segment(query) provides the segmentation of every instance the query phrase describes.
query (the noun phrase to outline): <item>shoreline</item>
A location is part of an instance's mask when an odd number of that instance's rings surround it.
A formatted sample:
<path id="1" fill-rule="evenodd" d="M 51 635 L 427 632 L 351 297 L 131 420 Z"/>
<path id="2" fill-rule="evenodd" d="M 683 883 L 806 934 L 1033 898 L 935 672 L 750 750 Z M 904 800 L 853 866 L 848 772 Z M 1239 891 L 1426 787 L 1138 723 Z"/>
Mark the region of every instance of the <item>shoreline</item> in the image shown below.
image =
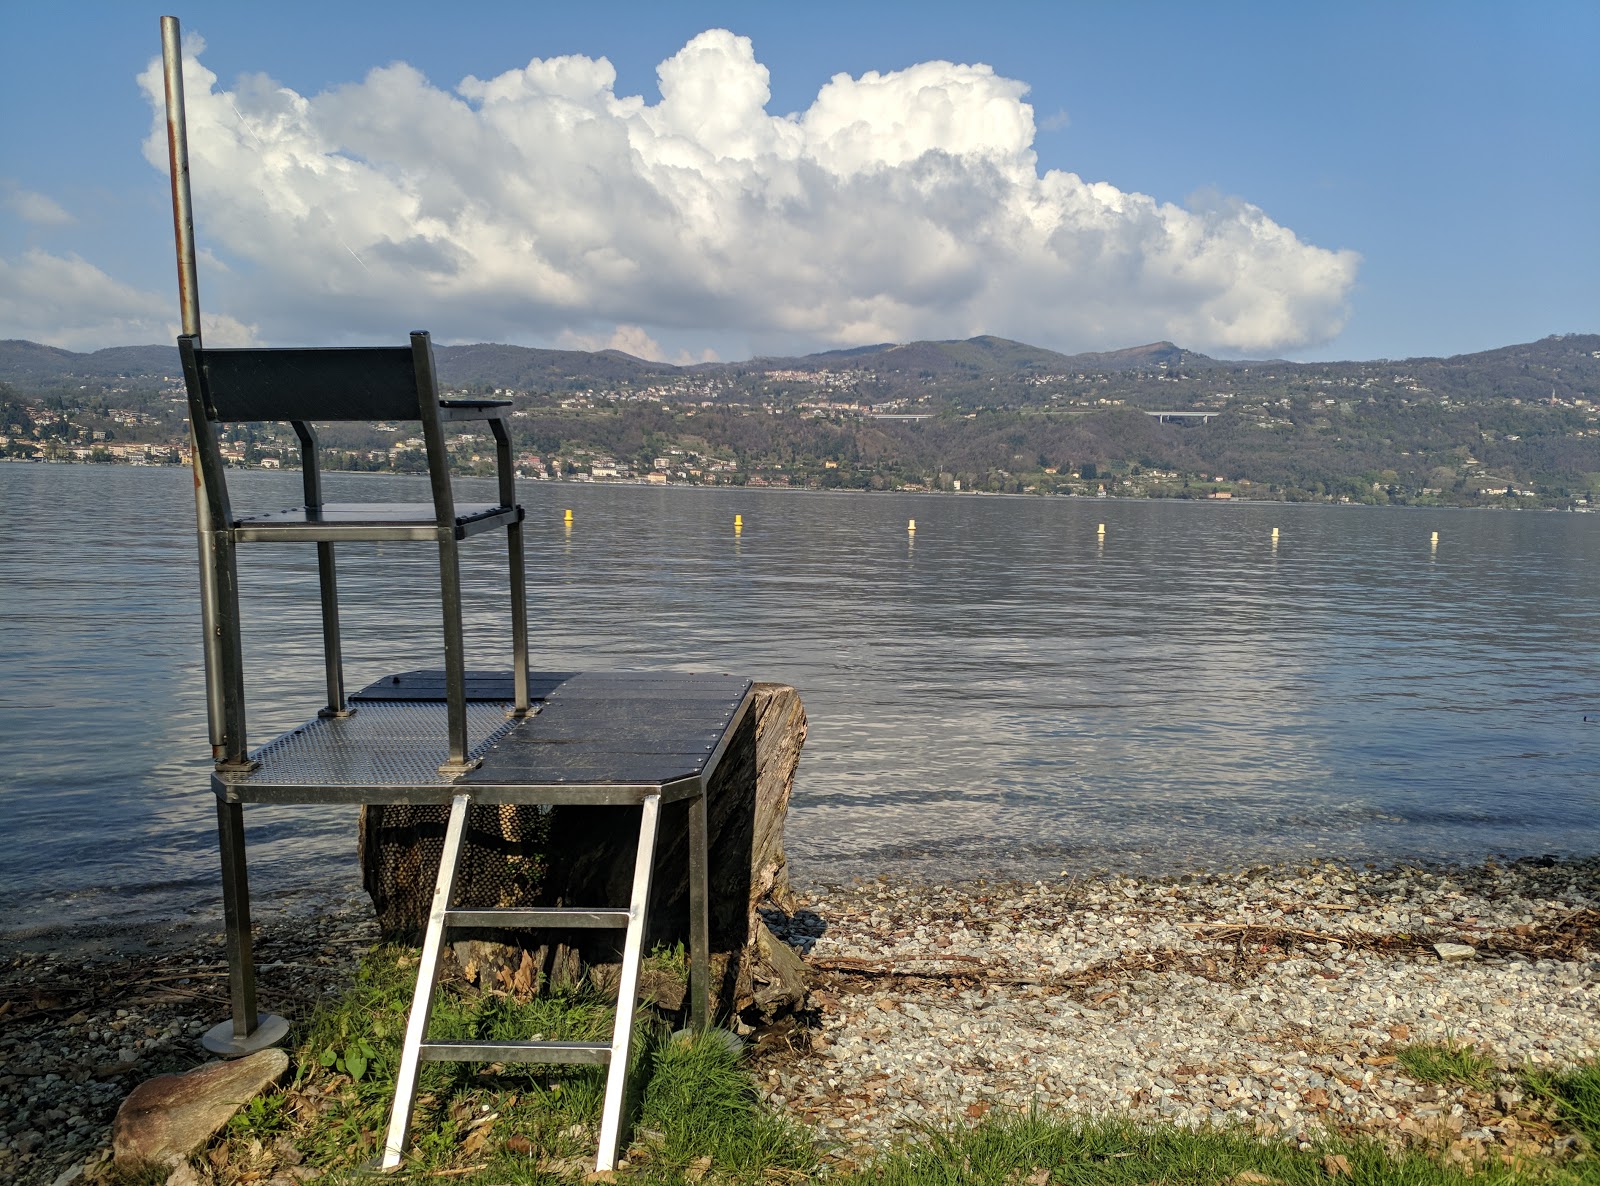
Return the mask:
<path id="1" fill-rule="evenodd" d="M 1290 500 L 1249 496 L 1220 499 L 1146 495 L 1080 495 L 1071 493 L 884 489 L 876 490 L 855 487 L 761 486 L 680 482 L 663 484 L 631 479 L 517 478 L 534 486 L 626 487 L 659 490 L 707 490 L 831 496 L 842 495 L 876 496 L 880 495 L 993 498 L 1028 500 L 1045 499 L 1092 503 L 1168 503 L 1212 506 L 1325 507 L 1355 510 L 1399 510 L 1421 512 L 1454 511 L 1487 512 L 1517 511 L 1594 514 L 1595 507 L 1400 503 L 1373 504 L 1322 499 Z M 188 464 L 158 463 L 136 465 L 120 462 L 57 461 L 0 457 L 0 464 L 119 469 L 187 470 Z M 324 470 L 324 476 L 353 474 L 383 477 L 425 478 L 427 474 L 373 470 Z M 239 468 L 238 472 L 297 473 L 298 468 L 276 469 L 256 466 Z M 463 474 L 453 475 L 463 480 L 494 481 L 490 476 Z"/>
<path id="2" fill-rule="evenodd" d="M 1600 1056 L 1600 855 L 1566 860 L 1358 870 L 1328 862 L 1151 878 L 1115 874 L 1031 882 L 905 883 L 882 879 L 800 887 L 794 913 L 770 919 L 811 967 L 816 1028 L 784 1027 L 749 1035 L 755 1072 L 770 1103 L 813 1128 L 832 1161 L 853 1165 L 934 1123 L 970 1124 L 991 1109 L 1121 1112 L 1153 1123 L 1250 1125 L 1266 1136 L 1305 1141 L 1320 1131 L 1372 1134 L 1392 1143 L 1435 1143 L 1462 1156 L 1554 1146 L 1514 1091 L 1420 1085 L 1407 1078 L 1395 1052 L 1413 1042 L 1471 1042 L 1503 1072 L 1525 1064 L 1557 1067 Z M 116 1105 L 138 1081 L 201 1064 L 197 1035 L 226 1014 L 226 967 L 220 932 L 123 953 L 8 952 L 0 970 L 0 1116 L 0 1178 L 31 1184 L 103 1158 Z M 357 901 L 326 908 L 308 899 L 313 913 L 264 919 L 256 941 L 262 1008 L 298 1016 L 344 988 L 377 927 Z M 1461 940 L 1476 947 L 1472 959 L 1443 963 L 1431 944 Z"/>

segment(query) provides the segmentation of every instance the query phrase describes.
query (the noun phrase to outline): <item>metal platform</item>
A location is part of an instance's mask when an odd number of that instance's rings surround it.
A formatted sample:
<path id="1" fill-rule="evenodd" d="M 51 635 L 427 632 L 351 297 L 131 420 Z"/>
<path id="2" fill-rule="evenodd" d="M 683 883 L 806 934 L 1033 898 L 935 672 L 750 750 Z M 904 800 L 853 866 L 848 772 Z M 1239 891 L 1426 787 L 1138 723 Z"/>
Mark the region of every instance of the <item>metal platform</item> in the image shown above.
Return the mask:
<path id="1" fill-rule="evenodd" d="M 251 766 L 214 772 L 212 790 L 225 803 L 447 803 L 462 789 L 481 803 L 634 803 L 653 793 L 666 802 L 698 795 L 748 704 L 753 683 L 741 677 L 657 672 L 529 672 L 531 715 L 513 717 L 512 672 L 472 672 L 467 675 L 468 758 L 478 766 L 459 775 L 439 772 L 448 752 L 445 672 L 433 669 L 385 677 L 350 697 L 351 715 L 316 719 L 278 737 L 251 754 Z"/>
<path id="2" fill-rule="evenodd" d="M 742 677 L 661 672 L 529 672 L 531 715 L 514 716 L 512 671 L 466 672 L 469 757 L 481 764 L 461 774 L 440 773 L 441 760 L 449 751 L 446 672 L 424 669 L 385 677 L 349 698 L 350 715 L 317 718 L 259 747 L 245 765 L 214 770 L 235 1031 L 228 1051 L 235 1053 L 258 1035 L 243 810 L 244 804 L 450 804 L 462 793 L 479 803 L 621 805 L 689 800 L 692 1000 L 696 1023 L 704 1025 L 708 967 L 706 881 L 706 789 L 733 736 L 754 702 L 753 682 Z"/>

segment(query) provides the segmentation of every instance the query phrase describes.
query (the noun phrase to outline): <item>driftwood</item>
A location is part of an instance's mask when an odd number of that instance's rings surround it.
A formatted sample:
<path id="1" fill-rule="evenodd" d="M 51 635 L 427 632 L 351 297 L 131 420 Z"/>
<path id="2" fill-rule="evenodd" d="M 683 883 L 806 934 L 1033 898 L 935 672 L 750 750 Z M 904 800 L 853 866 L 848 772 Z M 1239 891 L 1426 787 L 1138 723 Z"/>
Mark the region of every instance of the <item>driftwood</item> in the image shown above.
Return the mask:
<path id="1" fill-rule="evenodd" d="M 708 804 L 713 1010 L 719 1016 L 739 1015 L 748 1022 L 769 1020 L 801 1006 L 805 991 L 803 964 L 795 954 L 766 928 L 757 907 L 767 900 L 787 909 L 790 897 L 782 828 L 808 723 L 797 692 L 784 684 L 757 684 L 755 706 L 733 739 L 710 785 Z M 472 809 L 457 887 L 456 905 L 469 908 L 528 906 L 603 906 L 627 903 L 637 840 L 637 811 L 623 808 L 482 806 Z M 418 944 L 427 918 L 448 811 L 438 806 L 376 805 L 363 808 L 359 844 L 365 886 L 373 899 L 382 936 L 388 941 Z M 610 931 L 541 932 L 539 946 L 527 947 L 518 932 L 456 932 L 471 936 L 453 944 L 454 959 L 468 979 L 484 985 L 525 992 L 569 986 L 586 976 L 605 987 L 615 984 L 622 936 Z M 645 951 L 688 943 L 686 807 L 670 804 L 662 813 Z M 669 971 L 646 968 L 641 990 L 669 1013 L 683 1005 L 684 981 Z"/>

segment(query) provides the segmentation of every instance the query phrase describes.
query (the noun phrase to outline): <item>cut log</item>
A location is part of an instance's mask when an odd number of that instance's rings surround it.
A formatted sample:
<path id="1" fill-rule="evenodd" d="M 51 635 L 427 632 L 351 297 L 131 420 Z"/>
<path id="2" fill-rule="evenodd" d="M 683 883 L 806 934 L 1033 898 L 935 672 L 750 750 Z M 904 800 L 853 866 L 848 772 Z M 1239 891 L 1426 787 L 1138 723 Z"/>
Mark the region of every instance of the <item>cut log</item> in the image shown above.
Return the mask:
<path id="1" fill-rule="evenodd" d="M 747 1022 L 767 1021 L 800 1007 L 804 998 L 803 966 L 766 928 L 758 909 L 766 901 L 789 910 L 791 901 L 783 843 L 784 822 L 808 722 L 798 693 L 784 684 L 756 684 L 754 707 L 734 736 L 711 782 L 707 797 L 713 1009 L 720 1015 L 738 1014 Z M 472 808 L 454 905 L 463 908 L 625 905 L 629 897 L 637 836 L 637 809 L 561 805 L 553 808 L 485 805 Z M 441 806 L 375 805 L 362 808 L 359 847 L 364 879 L 385 941 L 420 944 L 432 897 L 448 810 Z M 537 947 L 521 932 L 455 931 L 454 957 L 469 981 L 521 992 L 569 986 L 585 975 L 602 985 L 614 985 L 621 949 L 621 933 L 589 930 L 537 933 Z M 680 804 L 664 808 L 655 864 L 645 951 L 687 945 L 687 806 Z M 646 993 L 668 1011 L 681 1007 L 683 992 L 670 973 L 656 968 L 642 981 Z"/>

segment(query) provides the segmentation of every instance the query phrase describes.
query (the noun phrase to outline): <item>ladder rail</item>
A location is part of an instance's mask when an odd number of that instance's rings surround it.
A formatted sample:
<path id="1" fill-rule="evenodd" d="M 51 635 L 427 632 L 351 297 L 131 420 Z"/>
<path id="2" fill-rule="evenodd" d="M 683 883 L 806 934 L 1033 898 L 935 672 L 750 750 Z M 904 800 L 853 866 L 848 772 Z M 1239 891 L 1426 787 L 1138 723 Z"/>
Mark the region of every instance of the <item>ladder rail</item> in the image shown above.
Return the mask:
<path id="1" fill-rule="evenodd" d="M 445 920 L 462 851 L 471 800 L 470 795 L 460 794 L 453 797 L 450 814 L 428 921 L 396 1084 L 396 1091 L 379 1169 L 387 1172 L 398 1168 L 403 1155 L 415 1099 L 421 1048 L 429 1022 L 437 986 Z"/>
<path id="2" fill-rule="evenodd" d="M 614 1170 L 619 1146 L 633 1024 L 648 902 L 659 821 L 660 797 L 658 793 L 647 796 L 642 803 L 639 839 L 620 977 L 611 1051 L 596 1162 L 596 1173 Z"/>

